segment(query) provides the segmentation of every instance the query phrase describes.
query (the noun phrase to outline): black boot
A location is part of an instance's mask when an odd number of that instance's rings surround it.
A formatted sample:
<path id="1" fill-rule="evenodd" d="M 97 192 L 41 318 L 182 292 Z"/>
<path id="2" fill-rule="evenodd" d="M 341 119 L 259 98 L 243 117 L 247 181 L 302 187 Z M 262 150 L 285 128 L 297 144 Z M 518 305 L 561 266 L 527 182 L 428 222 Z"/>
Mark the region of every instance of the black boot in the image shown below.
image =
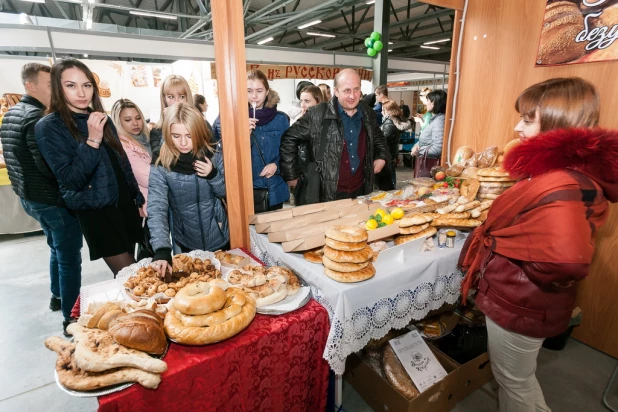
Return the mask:
<path id="1" fill-rule="evenodd" d="M 61 310 L 61 299 L 54 297 L 53 294 L 50 300 L 49 308 L 53 311 L 57 311 Z"/>
<path id="2" fill-rule="evenodd" d="M 69 318 L 68 320 L 64 320 L 63 323 L 63 333 L 65 337 L 72 337 L 72 333 L 71 335 L 67 330 L 68 325 L 69 325 L 72 323 L 78 322 L 76 318 Z"/>

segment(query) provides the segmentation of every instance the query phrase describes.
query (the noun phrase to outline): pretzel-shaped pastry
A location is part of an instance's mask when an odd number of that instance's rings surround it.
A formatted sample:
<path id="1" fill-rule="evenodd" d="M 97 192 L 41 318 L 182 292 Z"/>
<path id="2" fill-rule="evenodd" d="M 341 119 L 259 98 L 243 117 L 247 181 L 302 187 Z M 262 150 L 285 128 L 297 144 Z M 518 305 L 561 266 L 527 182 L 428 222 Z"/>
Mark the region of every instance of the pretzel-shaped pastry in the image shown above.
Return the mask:
<path id="1" fill-rule="evenodd" d="M 226 294 L 219 286 L 211 286 L 211 284 L 199 282 L 190 284 L 179 290 L 174 301 L 174 308 L 187 315 L 203 315 L 213 312 L 222 308 L 226 300 Z"/>
<path id="2" fill-rule="evenodd" d="M 229 293 L 227 293 L 227 299 L 223 307 L 219 310 L 203 315 L 186 315 L 179 311 L 176 311 L 176 317 L 181 321 L 184 326 L 200 327 L 207 326 L 213 326 L 224 322 L 241 313 L 242 307 L 246 302 L 246 295 L 242 293 L 238 293 L 238 289 L 231 289 Z"/>

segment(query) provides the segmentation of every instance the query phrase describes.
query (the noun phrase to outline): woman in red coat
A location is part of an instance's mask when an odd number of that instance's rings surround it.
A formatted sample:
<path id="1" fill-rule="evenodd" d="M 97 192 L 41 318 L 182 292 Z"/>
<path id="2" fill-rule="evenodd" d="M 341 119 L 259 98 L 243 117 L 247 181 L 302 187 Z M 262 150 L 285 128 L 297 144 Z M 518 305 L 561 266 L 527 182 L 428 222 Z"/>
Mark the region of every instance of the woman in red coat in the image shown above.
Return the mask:
<path id="1" fill-rule="evenodd" d="M 575 301 L 578 282 L 587 276 L 594 252 L 596 233 L 608 217 L 608 202 L 618 202 L 618 132 L 597 128 L 599 116 L 599 99 L 593 86 L 580 78 L 550 79 L 530 87 L 518 97 L 515 107 L 522 117 L 514 130 L 520 134 L 521 144 L 506 154 L 503 166 L 518 183 L 504 193 L 493 203 L 486 221 L 467 241 L 460 260 L 461 267 L 467 272 L 462 291 L 464 297 L 471 287 L 478 289 L 476 303 L 486 316 L 492 369 L 500 387 L 500 412 L 549 411 L 535 375 L 537 356 L 544 339 L 561 333 L 567 328 Z"/>

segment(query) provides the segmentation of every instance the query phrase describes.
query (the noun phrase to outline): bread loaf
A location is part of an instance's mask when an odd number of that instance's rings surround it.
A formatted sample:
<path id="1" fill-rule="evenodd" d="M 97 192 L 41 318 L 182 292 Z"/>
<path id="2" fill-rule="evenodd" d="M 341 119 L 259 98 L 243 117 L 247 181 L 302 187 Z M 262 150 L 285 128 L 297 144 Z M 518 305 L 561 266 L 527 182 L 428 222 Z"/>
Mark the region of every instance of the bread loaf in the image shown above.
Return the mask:
<path id="1" fill-rule="evenodd" d="M 420 393 L 412 381 L 407 372 L 399 360 L 396 354 L 389 343 L 384 350 L 383 361 L 383 366 L 385 375 L 389 383 L 408 400 L 415 399 Z"/>
<path id="2" fill-rule="evenodd" d="M 108 330 L 115 342 L 132 349 L 140 350 L 152 354 L 162 354 L 167 346 L 167 343 L 162 321 L 158 315 L 154 312 L 149 310 L 140 310 L 124 316 Z"/>
<path id="3" fill-rule="evenodd" d="M 420 232 L 415 234 L 409 235 L 402 235 L 397 237 L 394 241 L 395 245 L 400 245 L 417 239 L 429 237 L 434 235 L 437 231 L 434 227 L 430 227 Z"/>
<path id="4" fill-rule="evenodd" d="M 452 226 L 453 227 L 476 227 L 480 226 L 482 222 L 472 219 L 436 219 L 430 224 L 433 226 L 448 227 Z"/>

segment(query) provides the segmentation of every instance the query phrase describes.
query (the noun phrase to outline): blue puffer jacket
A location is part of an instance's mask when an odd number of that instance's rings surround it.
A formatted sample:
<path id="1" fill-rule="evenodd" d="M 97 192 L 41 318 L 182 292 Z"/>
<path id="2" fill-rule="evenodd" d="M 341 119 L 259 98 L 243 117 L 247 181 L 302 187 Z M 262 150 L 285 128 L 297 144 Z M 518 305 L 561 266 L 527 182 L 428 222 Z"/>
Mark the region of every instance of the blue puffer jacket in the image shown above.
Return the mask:
<path id="1" fill-rule="evenodd" d="M 224 172 L 222 153 L 218 149 L 211 160 L 216 170 L 214 177 L 208 178 L 200 177 L 196 174 L 188 175 L 171 171 L 161 166 L 151 166 L 148 201 L 148 225 L 151 235 L 151 243 L 153 250 L 171 249 L 169 215 L 173 220 L 173 230 L 172 237 L 174 241 L 192 250 L 197 249 L 215 251 L 226 245 L 229 241 L 229 230 L 227 216 L 221 200 L 226 195 L 225 191 Z"/>
<path id="2" fill-rule="evenodd" d="M 280 160 L 279 151 L 282 135 L 289 127 L 289 118 L 284 112 L 278 112 L 273 120 L 265 124 L 257 123 L 257 127 L 253 132 L 251 138 L 251 152 L 252 162 L 253 188 L 264 188 L 269 189 L 269 206 L 281 204 L 289 199 L 289 190 L 287 185 L 280 174 Z M 275 163 L 277 166 L 277 173 L 269 179 L 259 176 L 265 166 L 255 144 L 256 139 L 258 143 L 266 164 Z M 265 105 L 270 108 L 275 107 L 280 100 L 279 95 L 271 88 Z M 220 120 L 218 116 L 213 126 L 213 133 L 214 137 L 218 142 L 221 138 L 221 129 Z"/>
<path id="3" fill-rule="evenodd" d="M 106 150 L 102 148 L 96 149 L 89 146 L 85 143 L 88 136 L 87 120 L 90 114 L 73 113 L 77 128 L 82 137 L 80 143 L 73 137 L 58 113 L 54 112 L 41 119 L 35 126 L 35 135 L 39 149 L 58 181 L 61 193 L 68 208 L 75 210 L 94 210 L 116 205 L 118 201 L 118 186 L 112 164 Z M 140 191 L 127 157 L 124 152 L 116 153 L 117 157 L 132 196 L 139 208 L 146 202 Z M 112 121 L 108 117 L 107 124 L 112 128 L 114 136 L 120 148 L 122 148 Z"/>

